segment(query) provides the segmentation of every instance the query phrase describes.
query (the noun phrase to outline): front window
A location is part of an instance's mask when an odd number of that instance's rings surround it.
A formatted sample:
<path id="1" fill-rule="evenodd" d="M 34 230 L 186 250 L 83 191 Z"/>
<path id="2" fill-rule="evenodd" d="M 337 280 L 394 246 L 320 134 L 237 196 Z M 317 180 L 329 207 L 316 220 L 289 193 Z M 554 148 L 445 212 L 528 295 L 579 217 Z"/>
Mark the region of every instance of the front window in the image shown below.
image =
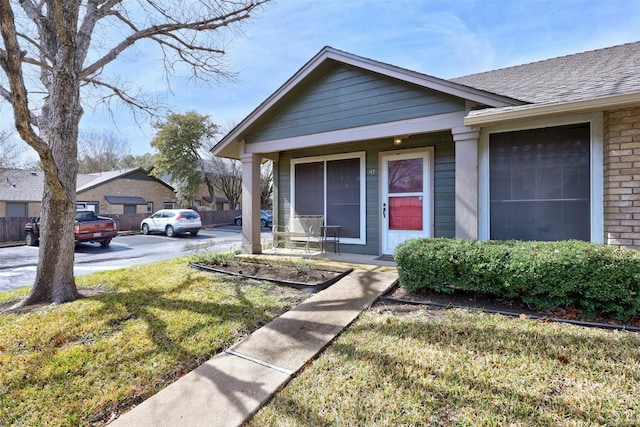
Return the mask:
<path id="1" fill-rule="evenodd" d="M 550 241 L 571 239 L 590 240 L 590 203 L 590 128 L 589 123 L 549 128 L 491 134 L 489 142 L 490 240 L 518 239 Z"/>
<path id="2" fill-rule="evenodd" d="M 365 179 L 364 172 L 365 158 L 364 153 L 351 153 L 343 155 L 298 159 L 292 160 L 292 191 L 293 197 L 292 214 L 303 215 L 323 215 L 325 219 L 325 225 L 341 225 L 341 239 L 346 243 L 365 244 Z"/>

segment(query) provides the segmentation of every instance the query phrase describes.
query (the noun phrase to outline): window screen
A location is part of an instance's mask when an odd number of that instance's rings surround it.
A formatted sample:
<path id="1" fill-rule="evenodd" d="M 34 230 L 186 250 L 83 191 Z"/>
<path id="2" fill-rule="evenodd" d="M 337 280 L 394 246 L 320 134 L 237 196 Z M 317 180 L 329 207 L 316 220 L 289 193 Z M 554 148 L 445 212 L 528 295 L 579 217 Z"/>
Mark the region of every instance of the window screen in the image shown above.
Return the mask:
<path id="1" fill-rule="evenodd" d="M 312 163 L 304 163 L 295 165 L 295 210 L 298 215 L 324 215 L 324 162 L 314 162 Z"/>
<path id="2" fill-rule="evenodd" d="M 361 214 L 361 197 L 360 158 L 349 158 L 347 159 L 325 160 L 314 162 L 295 164 L 295 204 L 294 209 L 297 215 L 325 215 L 325 225 L 341 225 L 340 235 L 344 238 L 360 238 Z"/>
<path id="3" fill-rule="evenodd" d="M 590 240 L 590 132 L 588 124 L 493 134 L 490 138 L 490 239 L 495 240 L 511 239 L 552 241 L 571 239 Z"/>
<path id="4" fill-rule="evenodd" d="M 327 161 L 327 194 L 326 219 L 325 223 L 328 225 L 341 225 L 340 235 L 344 237 L 359 237 L 360 229 L 360 160 L 356 158 L 350 159 Z"/>

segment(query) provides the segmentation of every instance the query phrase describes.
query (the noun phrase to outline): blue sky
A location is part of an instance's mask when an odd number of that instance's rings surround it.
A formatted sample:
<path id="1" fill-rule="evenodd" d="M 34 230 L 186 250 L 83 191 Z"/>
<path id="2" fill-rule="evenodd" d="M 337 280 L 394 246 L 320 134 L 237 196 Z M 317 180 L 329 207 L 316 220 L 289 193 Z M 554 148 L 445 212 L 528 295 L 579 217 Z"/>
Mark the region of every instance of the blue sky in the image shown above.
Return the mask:
<path id="1" fill-rule="evenodd" d="M 174 112 L 182 113 L 191 110 L 208 115 L 212 121 L 227 129 L 239 122 L 279 87 L 323 47 L 327 45 L 351 53 L 442 78 L 450 78 L 640 40 L 640 0 L 608 0 L 598 1 L 576 0 L 458 0 L 452 1 L 408 0 L 277 0 L 269 4 L 243 27 L 243 33 L 227 39 L 229 53 L 226 59 L 230 69 L 237 73 L 237 82 L 198 86 L 178 78 L 172 80 L 173 96 L 167 100 Z M 141 127 L 137 126 L 127 109 L 115 111 L 116 125 L 105 111 L 87 109 L 80 128 L 95 130 L 114 129 L 129 142 L 132 154 L 152 152 L 149 144 L 155 132 L 147 118 L 139 117 Z M 137 55 L 128 55 L 117 63 L 118 68 L 149 90 L 166 92 L 162 71 L 156 59 Z"/>

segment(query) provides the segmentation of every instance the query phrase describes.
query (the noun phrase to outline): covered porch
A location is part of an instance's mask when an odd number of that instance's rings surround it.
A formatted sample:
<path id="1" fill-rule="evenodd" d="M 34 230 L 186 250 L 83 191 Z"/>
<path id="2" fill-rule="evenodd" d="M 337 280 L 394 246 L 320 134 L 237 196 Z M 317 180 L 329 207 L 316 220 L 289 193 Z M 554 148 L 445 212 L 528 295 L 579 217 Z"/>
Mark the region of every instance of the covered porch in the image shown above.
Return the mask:
<path id="1" fill-rule="evenodd" d="M 478 151 L 479 129 L 465 126 L 464 119 L 471 110 L 480 106 L 498 107 L 519 104 L 518 101 L 325 47 L 211 150 L 214 155 L 238 159 L 242 162 L 243 190 L 243 254 L 260 254 L 260 164 L 265 159 L 274 160 L 274 224 L 285 225 L 296 215 L 324 215 L 326 225 L 340 225 L 342 252 L 376 256 L 393 254 L 394 246 L 413 237 L 456 237 L 470 239 L 478 239 Z"/>

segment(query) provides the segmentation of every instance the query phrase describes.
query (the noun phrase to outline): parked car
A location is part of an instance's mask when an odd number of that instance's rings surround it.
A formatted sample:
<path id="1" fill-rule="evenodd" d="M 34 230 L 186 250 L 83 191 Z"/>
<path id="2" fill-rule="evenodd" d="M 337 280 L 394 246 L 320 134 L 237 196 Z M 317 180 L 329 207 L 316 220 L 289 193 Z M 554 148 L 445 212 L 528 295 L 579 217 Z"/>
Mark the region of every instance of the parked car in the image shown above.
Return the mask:
<path id="1" fill-rule="evenodd" d="M 179 234 L 189 233 L 193 236 L 197 235 L 202 226 L 200 215 L 196 211 L 189 209 L 163 209 L 156 212 L 152 215 L 141 222 L 141 230 L 144 235 L 154 232 L 165 233 L 169 238 Z"/>
<path id="2" fill-rule="evenodd" d="M 268 227 L 272 226 L 273 222 L 273 215 L 271 210 L 261 210 L 261 217 L 260 224 L 261 222 L 261 227 Z M 236 226 L 241 226 L 242 224 L 242 216 L 240 215 L 241 216 L 236 216 L 234 222 Z"/>
<path id="3" fill-rule="evenodd" d="M 97 216 L 92 210 L 77 210 L 74 229 L 74 234 L 76 245 L 85 242 L 100 243 L 101 247 L 105 248 L 109 246 L 112 239 L 117 236 L 117 226 L 115 222 L 112 218 Z M 28 246 L 34 246 L 38 244 L 40 233 L 40 218 L 34 218 L 25 224 L 24 233 L 25 231 L 25 241 Z"/>

